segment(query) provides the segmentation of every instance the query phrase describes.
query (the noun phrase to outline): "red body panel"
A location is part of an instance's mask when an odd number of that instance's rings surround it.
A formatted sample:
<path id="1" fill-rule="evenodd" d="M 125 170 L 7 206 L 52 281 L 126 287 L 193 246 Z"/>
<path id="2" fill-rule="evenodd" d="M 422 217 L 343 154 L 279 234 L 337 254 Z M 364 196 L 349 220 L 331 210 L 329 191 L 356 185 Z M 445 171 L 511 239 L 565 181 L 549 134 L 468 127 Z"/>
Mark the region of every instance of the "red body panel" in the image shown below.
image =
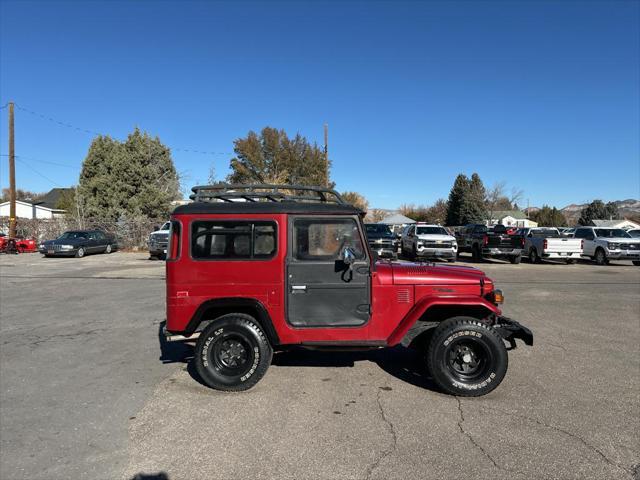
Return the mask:
<path id="1" fill-rule="evenodd" d="M 286 281 L 285 274 L 287 250 L 287 214 L 191 215 L 174 215 L 172 219 L 182 223 L 179 257 L 166 261 L 167 331 L 183 332 L 202 303 L 217 298 L 250 298 L 259 301 L 269 314 L 281 344 L 293 344 L 317 342 L 384 342 L 391 345 L 398 343 L 409 328 L 419 319 L 426 309 L 434 305 L 482 305 L 492 312 L 499 313 L 497 308 L 481 296 L 493 290 L 493 283 L 480 271 L 473 268 L 379 262 L 371 274 L 371 315 L 369 321 L 360 327 L 310 328 L 295 328 L 286 321 Z M 190 222 L 199 219 L 239 220 L 243 219 L 268 220 L 277 222 L 278 250 L 272 259 L 247 261 L 229 260 L 195 260 L 190 257 L 189 240 Z"/>
<path id="2" fill-rule="evenodd" d="M 32 253 L 37 252 L 37 245 L 36 241 L 32 239 L 16 238 L 16 246 L 19 253 Z M 7 245 L 8 237 L 0 237 L 0 252 L 5 250 Z"/>

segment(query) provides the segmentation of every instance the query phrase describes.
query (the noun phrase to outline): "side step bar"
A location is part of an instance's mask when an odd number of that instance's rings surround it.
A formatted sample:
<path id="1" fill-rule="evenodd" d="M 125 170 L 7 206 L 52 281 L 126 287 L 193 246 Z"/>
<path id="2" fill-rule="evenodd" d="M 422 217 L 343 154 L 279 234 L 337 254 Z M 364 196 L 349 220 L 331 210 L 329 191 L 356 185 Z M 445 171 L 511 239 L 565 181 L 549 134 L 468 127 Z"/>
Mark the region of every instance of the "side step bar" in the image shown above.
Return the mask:
<path id="1" fill-rule="evenodd" d="M 194 332 L 191 336 L 187 337 L 182 335 L 177 334 L 173 334 L 167 331 L 165 326 L 163 329 L 163 334 L 167 342 L 175 342 L 194 341 L 198 339 L 200 335 L 200 332 Z"/>

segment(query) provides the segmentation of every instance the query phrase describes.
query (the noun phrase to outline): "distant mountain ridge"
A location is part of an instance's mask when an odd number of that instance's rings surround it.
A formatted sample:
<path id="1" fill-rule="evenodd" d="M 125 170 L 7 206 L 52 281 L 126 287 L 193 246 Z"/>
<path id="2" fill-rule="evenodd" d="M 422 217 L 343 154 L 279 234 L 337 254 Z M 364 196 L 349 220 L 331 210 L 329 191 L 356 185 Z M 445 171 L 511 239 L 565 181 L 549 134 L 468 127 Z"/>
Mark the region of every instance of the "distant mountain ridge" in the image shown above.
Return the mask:
<path id="1" fill-rule="evenodd" d="M 621 200 L 613 201 L 618 210 L 618 213 L 621 218 L 630 217 L 636 217 L 640 216 L 640 200 L 636 199 L 627 199 L 625 200 Z M 582 209 L 586 208 L 589 204 L 588 202 L 583 204 L 570 204 L 561 209 L 561 211 L 565 216 L 569 222 L 576 221 L 579 217 Z"/>

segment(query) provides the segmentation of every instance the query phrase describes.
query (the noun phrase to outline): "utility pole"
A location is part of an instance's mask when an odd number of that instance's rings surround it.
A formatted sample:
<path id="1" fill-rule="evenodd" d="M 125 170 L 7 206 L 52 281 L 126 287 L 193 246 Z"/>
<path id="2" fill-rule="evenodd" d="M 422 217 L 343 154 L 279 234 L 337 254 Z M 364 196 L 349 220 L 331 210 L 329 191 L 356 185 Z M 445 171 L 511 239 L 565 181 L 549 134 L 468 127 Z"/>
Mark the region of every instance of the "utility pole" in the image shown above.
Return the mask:
<path id="1" fill-rule="evenodd" d="M 325 186 L 329 187 L 329 169 L 328 146 L 328 125 L 326 122 L 324 125 L 324 145 L 325 167 Z"/>
<path id="2" fill-rule="evenodd" d="M 14 103 L 10 101 L 8 105 L 9 127 L 9 187 L 10 191 L 9 238 L 16 238 L 16 196 L 15 173 L 15 156 L 14 133 Z"/>

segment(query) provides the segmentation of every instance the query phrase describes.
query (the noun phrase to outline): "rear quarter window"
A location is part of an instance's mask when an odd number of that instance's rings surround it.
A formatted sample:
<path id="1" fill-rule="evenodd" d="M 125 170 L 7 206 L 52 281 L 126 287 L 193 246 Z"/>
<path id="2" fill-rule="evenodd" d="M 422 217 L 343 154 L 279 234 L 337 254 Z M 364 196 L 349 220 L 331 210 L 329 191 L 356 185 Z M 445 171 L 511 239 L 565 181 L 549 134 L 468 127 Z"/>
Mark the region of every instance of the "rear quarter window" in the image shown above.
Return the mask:
<path id="1" fill-rule="evenodd" d="M 194 259 L 211 260 L 232 260 L 236 259 L 255 260 L 272 258 L 275 254 L 277 249 L 277 227 L 275 222 L 231 221 L 214 221 L 198 220 L 191 223 L 191 254 Z"/>

